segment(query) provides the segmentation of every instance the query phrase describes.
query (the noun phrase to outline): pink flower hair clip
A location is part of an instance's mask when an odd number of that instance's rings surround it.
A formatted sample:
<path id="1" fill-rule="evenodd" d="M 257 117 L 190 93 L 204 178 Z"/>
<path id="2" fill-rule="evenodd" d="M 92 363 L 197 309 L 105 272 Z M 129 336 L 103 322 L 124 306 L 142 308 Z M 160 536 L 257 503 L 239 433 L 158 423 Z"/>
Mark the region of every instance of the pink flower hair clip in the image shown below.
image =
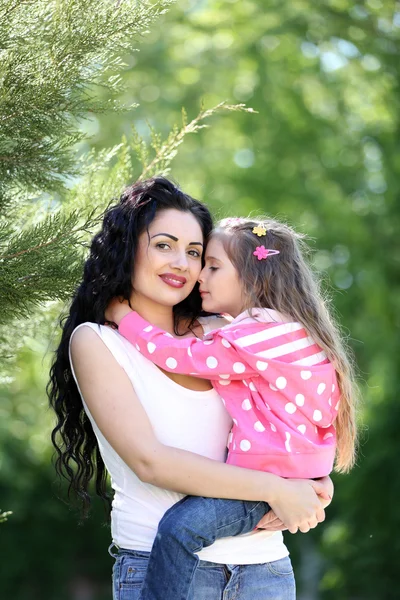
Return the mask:
<path id="1" fill-rule="evenodd" d="M 266 259 L 269 256 L 275 255 L 280 253 L 279 251 L 271 249 L 268 249 L 263 245 L 257 247 L 253 254 L 254 255 L 260 260 Z"/>

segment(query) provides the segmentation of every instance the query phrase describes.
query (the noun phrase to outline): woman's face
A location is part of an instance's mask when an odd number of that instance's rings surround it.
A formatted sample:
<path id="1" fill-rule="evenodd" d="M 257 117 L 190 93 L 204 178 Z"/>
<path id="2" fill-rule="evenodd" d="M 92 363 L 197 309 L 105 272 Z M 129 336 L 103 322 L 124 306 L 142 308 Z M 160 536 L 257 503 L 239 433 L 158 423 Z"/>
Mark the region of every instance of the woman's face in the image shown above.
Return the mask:
<path id="1" fill-rule="evenodd" d="M 201 228 L 195 217 L 189 212 L 184 212 L 174 209 L 166 209 L 157 213 L 148 230 L 143 232 L 139 238 L 138 246 L 132 282 L 133 286 L 133 294 L 131 300 L 136 308 L 142 302 L 173 307 L 189 295 L 197 281 L 202 267 L 203 237 Z"/>

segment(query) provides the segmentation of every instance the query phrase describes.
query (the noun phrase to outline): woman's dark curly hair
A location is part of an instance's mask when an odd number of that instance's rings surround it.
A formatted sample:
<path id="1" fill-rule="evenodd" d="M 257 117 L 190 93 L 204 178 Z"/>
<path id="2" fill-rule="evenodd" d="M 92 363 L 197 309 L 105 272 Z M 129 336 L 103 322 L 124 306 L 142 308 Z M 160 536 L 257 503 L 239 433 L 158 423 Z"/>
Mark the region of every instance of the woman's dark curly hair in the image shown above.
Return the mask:
<path id="1" fill-rule="evenodd" d="M 124 191 L 118 203 L 105 212 L 101 231 L 94 236 L 90 249 L 90 254 L 84 265 L 83 279 L 74 294 L 68 315 L 63 317 L 60 322 L 62 329 L 61 341 L 56 351 L 50 372 L 50 379 L 47 388 L 50 404 L 57 416 L 57 423 L 51 436 L 56 452 L 55 468 L 58 474 L 69 481 L 68 496 L 72 490 L 82 502 L 83 516 L 87 515 L 90 506 L 89 483 L 94 477 L 96 493 L 106 502 L 109 511 L 111 506 L 106 490 L 107 474 L 91 424 L 84 410 L 81 398 L 71 370 L 69 355 L 69 344 L 72 333 L 77 326 L 85 322 L 104 324 L 106 307 L 111 299 L 118 296 L 129 300 L 132 292 L 132 280 L 139 237 L 142 232 L 146 231 L 158 212 L 169 208 L 192 213 L 200 225 L 205 241 L 212 230 L 212 218 L 207 206 L 185 194 L 166 178 L 156 177 L 132 185 Z M 181 318 L 189 319 L 192 323 L 201 313 L 201 302 L 197 284 L 187 298 L 174 307 L 175 331 Z"/>

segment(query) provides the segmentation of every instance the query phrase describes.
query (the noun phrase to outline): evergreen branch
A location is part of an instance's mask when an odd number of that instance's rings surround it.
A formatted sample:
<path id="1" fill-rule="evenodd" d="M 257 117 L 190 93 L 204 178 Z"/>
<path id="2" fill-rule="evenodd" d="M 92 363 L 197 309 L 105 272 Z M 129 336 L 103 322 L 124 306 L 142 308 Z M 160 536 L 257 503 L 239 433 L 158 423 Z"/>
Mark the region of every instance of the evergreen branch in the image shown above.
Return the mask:
<path id="1" fill-rule="evenodd" d="M 53 244 L 70 235 L 70 233 L 65 233 L 64 235 L 60 235 L 48 241 L 30 248 L 17 252 L 13 254 L 0 256 L 0 260 L 6 260 L 10 259 L 15 258 L 24 254 L 34 252 L 52 244 Z M 20 282 L 27 278 L 32 276 L 27 276 L 19 279 Z M 78 233 L 81 229 L 81 228 L 74 230 L 74 233 Z"/>
<path id="2" fill-rule="evenodd" d="M 34 227 L 21 232 L 11 240 L 8 247 L 22 247 L 22 249 L 12 253 L 0 255 L 0 261 L 4 261 L 13 259 L 39 251 L 47 247 L 58 243 L 66 239 L 74 239 L 74 243 L 78 243 L 76 236 L 80 233 L 88 233 L 93 226 L 99 222 L 100 215 L 96 216 L 93 209 L 85 219 L 83 224 L 74 225 L 79 219 L 77 212 L 71 212 L 66 218 L 58 214 L 49 217 L 43 222 Z M 33 238 L 45 239 L 41 241 L 33 246 L 24 247 L 27 241 Z M 50 239 L 46 239 L 47 233 L 55 228 L 60 231 Z"/>
<path id="3" fill-rule="evenodd" d="M 77 119 L 84 118 L 88 113 L 99 114 L 108 110 L 119 111 L 132 107 L 120 106 L 117 99 L 123 88 L 121 73 L 126 66 L 119 56 L 138 51 L 132 45 L 132 37 L 146 33 L 149 25 L 172 4 L 174 0 L 157 0 L 153 2 L 130 0 L 109 3 L 98 0 L 39 0 L 27 2 L 15 0 L 0 0 L 0 124 L 0 155 L 1 205 L 10 195 L 9 190 L 16 188 L 43 191 L 61 190 L 66 177 L 76 174 L 74 144 L 82 139 Z M 109 98 L 103 101 L 96 91 L 99 87 L 105 91 Z"/>
<path id="4" fill-rule="evenodd" d="M 197 132 L 201 129 L 208 127 L 208 124 L 201 123 L 220 111 L 239 111 L 251 113 L 256 113 L 253 109 L 247 107 L 243 104 L 229 105 L 224 101 L 211 108 L 206 110 L 202 106 L 199 113 L 191 122 L 187 123 L 187 117 L 185 109 L 182 109 L 182 125 L 180 129 L 176 124 L 170 134 L 163 144 L 159 135 L 150 127 L 151 140 L 150 145 L 155 152 L 154 158 L 147 164 L 148 153 L 147 146 L 143 139 L 134 130 L 134 147 L 136 154 L 143 166 L 142 172 L 138 179 L 142 180 L 156 173 L 168 174 L 169 169 L 169 165 L 175 157 L 179 147 L 182 143 L 186 135 Z"/>
<path id="5" fill-rule="evenodd" d="M 0 513 L 0 523 L 7 521 L 7 517 L 11 515 L 12 513 L 12 511 L 7 511 Z M 1 512 L 1 508 L 0 510 Z"/>

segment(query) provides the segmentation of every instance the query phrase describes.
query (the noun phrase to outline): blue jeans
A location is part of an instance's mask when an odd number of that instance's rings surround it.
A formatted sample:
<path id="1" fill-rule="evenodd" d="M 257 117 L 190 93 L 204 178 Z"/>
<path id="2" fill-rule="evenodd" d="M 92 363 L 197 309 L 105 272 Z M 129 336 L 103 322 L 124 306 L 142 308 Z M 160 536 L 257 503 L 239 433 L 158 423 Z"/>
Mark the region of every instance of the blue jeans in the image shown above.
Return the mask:
<path id="1" fill-rule="evenodd" d="M 226 565 L 203 561 L 200 561 L 193 580 L 193 600 L 295 600 L 295 584 L 293 572 L 289 556 L 273 562 L 251 565 Z M 113 600 L 140 600 L 141 588 L 145 578 L 150 552 L 119 549 L 113 569 Z"/>

